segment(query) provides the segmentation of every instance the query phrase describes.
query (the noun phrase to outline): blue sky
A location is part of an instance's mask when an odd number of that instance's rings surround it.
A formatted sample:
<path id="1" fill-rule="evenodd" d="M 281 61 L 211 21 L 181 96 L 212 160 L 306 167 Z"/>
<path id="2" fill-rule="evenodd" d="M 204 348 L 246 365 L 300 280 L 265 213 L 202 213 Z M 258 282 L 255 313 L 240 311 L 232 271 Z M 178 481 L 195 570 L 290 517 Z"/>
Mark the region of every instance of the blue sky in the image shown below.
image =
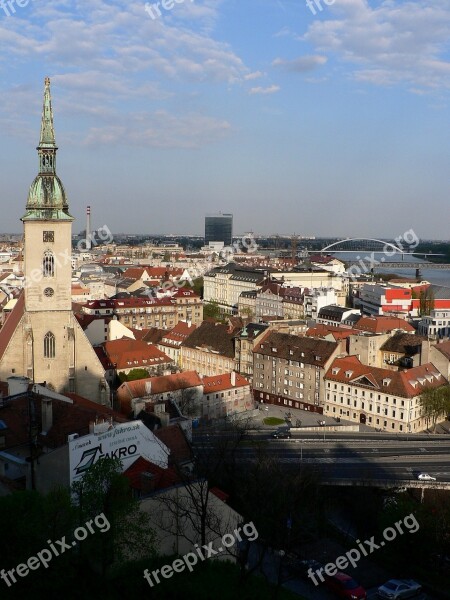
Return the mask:
<path id="1" fill-rule="evenodd" d="M 0 71 L 2 148 L 0 170 L 2 185 L 2 231 L 20 231 L 28 188 L 37 171 L 36 145 L 38 140 L 44 77 L 51 76 L 59 174 L 65 185 L 77 232 L 84 227 L 85 206 L 91 204 L 94 225 L 108 225 L 111 230 L 145 233 L 201 233 L 206 212 L 233 212 L 236 233 L 247 231 L 305 235 L 395 237 L 412 228 L 420 238 L 450 239 L 449 169 L 450 165 L 450 2 L 446 0 L 335 0 L 313 14 L 304 0 L 184 0 L 152 19 L 142 2 L 127 3 L 119 0 L 30 0 L 26 6 L 0 9 Z"/>

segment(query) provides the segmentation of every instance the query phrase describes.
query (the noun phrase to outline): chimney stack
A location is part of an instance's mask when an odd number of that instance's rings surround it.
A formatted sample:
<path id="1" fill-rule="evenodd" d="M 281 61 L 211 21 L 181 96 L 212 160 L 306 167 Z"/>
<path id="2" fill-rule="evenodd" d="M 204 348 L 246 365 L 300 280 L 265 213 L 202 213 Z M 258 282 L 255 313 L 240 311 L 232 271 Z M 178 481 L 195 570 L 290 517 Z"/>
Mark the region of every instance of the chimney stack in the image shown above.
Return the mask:
<path id="1" fill-rule="evenodd" d="M 236 373 L 237 372 L 233 371 L 231 373 L 231 384 L 234 388 L 236 385 Z"/>
<path id="2" fill-rule="evenodd" d="M 92 246 L 91 231 L 91 210 L 90 206 L 87 206 L 86 217 L 86 250 L 90 250 Z"/>

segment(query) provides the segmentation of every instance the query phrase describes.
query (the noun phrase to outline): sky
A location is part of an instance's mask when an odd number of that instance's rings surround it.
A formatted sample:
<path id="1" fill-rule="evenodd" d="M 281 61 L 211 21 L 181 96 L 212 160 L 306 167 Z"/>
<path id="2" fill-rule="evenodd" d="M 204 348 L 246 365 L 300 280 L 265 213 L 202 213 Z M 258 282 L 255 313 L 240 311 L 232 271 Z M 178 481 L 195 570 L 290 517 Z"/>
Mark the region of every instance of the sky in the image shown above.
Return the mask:
<path id="1" fill-rule="evenodd" d="M 204 214 L 221 212 L 234 214 L 234 233 L 281 234 L 307 236 L 396 238 L 412 228 L 420 239 L 450 239 L 450 0 L 308 0 L 263 0 L 164 0 L 164 4 L 110 0 L 19 0 L 0 1 L 0 124 L 1 232 L 20 232 L 29 185 L 37 173 L 37 152 L 45 77 L 50 76 L 56 138 L 58 146 L 57 171 L 65 186 L 76 232 L 84 229 L 86 205 L 91 205 L 93 226 L 108 226 L 111 231 L 133 233 L 204 234 Z"/>

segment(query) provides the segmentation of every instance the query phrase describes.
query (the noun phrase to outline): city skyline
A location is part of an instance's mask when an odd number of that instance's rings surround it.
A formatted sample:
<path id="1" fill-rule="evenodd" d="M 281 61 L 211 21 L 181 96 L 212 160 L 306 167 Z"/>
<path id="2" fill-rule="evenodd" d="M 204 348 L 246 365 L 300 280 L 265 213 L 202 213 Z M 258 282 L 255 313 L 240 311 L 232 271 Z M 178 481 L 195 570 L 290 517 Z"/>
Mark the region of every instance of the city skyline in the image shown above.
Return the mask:
<path id="1" fill-rule="evenodd" d="M 3 231 L 20 232 L 21 209 L 35 172 L 36 125 L 40 119 L 39 91 L 45 76 L 51 77 L 55 109 L 55 134 L 60 151 L 58 165 L 76 221 L 74 231 L 83 229 L 86 205 L 92 205 L 94 224 L 132 233 L 201 234 L 205 213 L 234 213 L 235 231 L 322 237 L 363 236 L 393 238 L 412 227 L 421 239 L 448 239 L 448 184 L 449 144 L 444 124 L 448 122 L 450 8 L 447 2 L 336 0 L 313 13 L 302 1 L 274 0 L 268 3 L 211 0 L 177 3 L 153 20 L 142 2 L 134 5 L 98 0 L 83 11 L 83 3 L 72 9 L 60 0 L 45 6 L 32 2 L 8 14 L 0 10 L 0 27 L 3 112 L 0 118 L 7 153 L 2 162 L 3 198 L 13 206 L 3 218 Z"/>

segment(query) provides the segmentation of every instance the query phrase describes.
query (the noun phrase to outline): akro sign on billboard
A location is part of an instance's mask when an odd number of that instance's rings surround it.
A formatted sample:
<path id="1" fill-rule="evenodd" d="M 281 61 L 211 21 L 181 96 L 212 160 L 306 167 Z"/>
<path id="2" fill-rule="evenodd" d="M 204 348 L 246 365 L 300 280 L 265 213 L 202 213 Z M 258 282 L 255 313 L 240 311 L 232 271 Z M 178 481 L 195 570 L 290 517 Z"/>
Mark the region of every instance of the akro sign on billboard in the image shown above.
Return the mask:
<path id="1" fill-rule="evenodd" d="M 82 477 L 85 471 L 96 462 L 104 458 L 119 458 L 122 462 L 124 471 L 140 456 L 163 468 L 167 468 L 170 450 L 140 421 L 134 421 L 114 426 L 106 432 L 99 434 L 91 434 L 69 441 L 70 484 Z"/>

